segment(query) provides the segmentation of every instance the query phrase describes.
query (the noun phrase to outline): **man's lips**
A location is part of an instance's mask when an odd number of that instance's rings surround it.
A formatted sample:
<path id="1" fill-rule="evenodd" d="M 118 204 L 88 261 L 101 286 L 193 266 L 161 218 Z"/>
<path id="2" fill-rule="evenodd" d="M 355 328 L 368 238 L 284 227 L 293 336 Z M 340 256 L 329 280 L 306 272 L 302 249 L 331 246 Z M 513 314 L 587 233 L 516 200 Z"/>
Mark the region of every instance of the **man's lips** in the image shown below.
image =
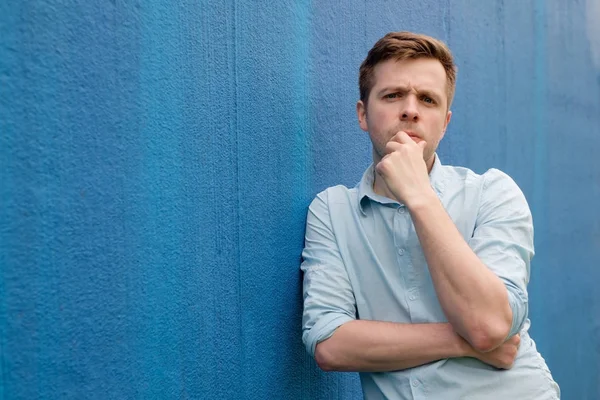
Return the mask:
<path id="1" fill-rule="evenodd" d="M 401 131 L 407 134 L 413 141 L 417 143 L 423 141 L 422 137 L 418 134 L 410 130 L 398 129 L 394 131 L 390 131 L 390 136 L 393 136 Z"/>
<path id="2" fill-rule="evenodd" d="M 404 131 L 413 141 L 418 142 L 423 140 L 416 134 L 412 132 L 408 131 Z"/>

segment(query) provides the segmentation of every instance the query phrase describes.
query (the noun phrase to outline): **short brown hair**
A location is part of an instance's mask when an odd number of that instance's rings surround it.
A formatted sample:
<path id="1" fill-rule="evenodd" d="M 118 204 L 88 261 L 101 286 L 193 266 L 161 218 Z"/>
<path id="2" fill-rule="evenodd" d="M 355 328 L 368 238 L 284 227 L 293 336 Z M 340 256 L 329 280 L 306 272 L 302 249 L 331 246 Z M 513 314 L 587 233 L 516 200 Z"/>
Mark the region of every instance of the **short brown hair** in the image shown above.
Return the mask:
<path id="1" fill-rule="evenodd" d="M 447 87 L 448 109 L 452 102 L 455 90 L 457 69 L 454 63 L 452 54 L 446 44 L 441 41 L 429 36 L 410 32 L 390 32 L 375 43 L 362 63 L 359 72 L 359 78 L 360 100 L 366 103 L 369 97 L 370 92 L 374 84 L 374 69 L 377 64 L 393 59 L 398 61 L 410 59 L 429 58 L 438 60 L 442 65 L 446 73 L 447 79 Z"/>

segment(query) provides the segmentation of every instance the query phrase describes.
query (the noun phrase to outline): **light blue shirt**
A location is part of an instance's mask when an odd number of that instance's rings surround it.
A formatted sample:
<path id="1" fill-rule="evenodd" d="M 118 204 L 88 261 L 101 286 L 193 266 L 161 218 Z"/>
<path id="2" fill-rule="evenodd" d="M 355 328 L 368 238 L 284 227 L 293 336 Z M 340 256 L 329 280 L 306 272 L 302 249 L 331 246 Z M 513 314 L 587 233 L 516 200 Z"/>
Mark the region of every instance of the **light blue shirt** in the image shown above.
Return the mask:
<path id="1" fill-rule="evenodd" d="M 352 189 L 341 186 L 332 187 L 318 194 L 309 207 L 303 255 L 304 284 L 303 342 L 313 357 L 317 343 L 329 338 L 340 325 L 356 319 L 375 320 L 402 323 L 439 323 L 447 321 L 436 295 L 427 264 L 408 210 L 404 205 L 373 192 L 374 168 L 371 164 L 358 185 Z M 531 214 L 523 193 L 509 176 L 493 168 L 480 176 L 469 169 L 442 165 L 437 155 L 430 176 L 430 182 L 449 215 L 472 250 L 505 284 L 513 314 L 511 334 L 520 333 L 521 343 L 514 366 L 509 370 L 499 370 L 473 358 L 458 358 L 446 359 L 402 371 L 360 374 L 365 399 L 475 399 L 545 400 L 560 398 L 560 392 L 528 332 L 529 325 L 527 287 L 533 248 L 533 228 Z"/>

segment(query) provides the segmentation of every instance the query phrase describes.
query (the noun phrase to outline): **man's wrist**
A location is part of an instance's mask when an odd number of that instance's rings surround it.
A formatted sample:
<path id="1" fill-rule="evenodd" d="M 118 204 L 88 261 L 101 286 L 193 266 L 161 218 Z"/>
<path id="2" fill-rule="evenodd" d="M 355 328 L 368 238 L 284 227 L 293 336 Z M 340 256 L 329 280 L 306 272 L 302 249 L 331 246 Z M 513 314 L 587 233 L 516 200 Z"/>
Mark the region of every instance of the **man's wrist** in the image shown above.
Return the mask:
<path id="1" fill-rule="evenodd" d="M 447 337 L 449 337 L 452 339 L 446 344 L 448 350 L 449 348 L 449 353 L 446 354 L 446 357 L 451 358 L 468 357 L 472 357 L 474 353 L 474 350 L 467 341 L 458 334 L 456 332 L 450 323 L 445 323 L 443 328 L 446 332 Z"/>
<path id="2" fill-rule="evenodd" d="M 415 212 L 425 208 L 428 208 L 436 202 L 439 202 L 437 195 L 432 187 L 428 187 L 428 188 L 415 195 L 411 197 L 406 199 L 405 204 L 410 211 Z"/>
<path id="3" fill-rule="evenodd" d="M 463 338 L 457 334 L 458 339 L 460 343 L 459 344 L 459 348 L 460 356 L 458 357 L 467 357 L 476 358 L 476 354 L 477 354 L 474 348 Z"/>
<path id="4" fill-rule="evenodd" d="M 470 344 L 463 338 L 459 334 L 455 332 L 450 324 L 450 329 L 455 337 L 455 342 L 456 344 L 454 357 L 474 357 L 474 350 Z"/>

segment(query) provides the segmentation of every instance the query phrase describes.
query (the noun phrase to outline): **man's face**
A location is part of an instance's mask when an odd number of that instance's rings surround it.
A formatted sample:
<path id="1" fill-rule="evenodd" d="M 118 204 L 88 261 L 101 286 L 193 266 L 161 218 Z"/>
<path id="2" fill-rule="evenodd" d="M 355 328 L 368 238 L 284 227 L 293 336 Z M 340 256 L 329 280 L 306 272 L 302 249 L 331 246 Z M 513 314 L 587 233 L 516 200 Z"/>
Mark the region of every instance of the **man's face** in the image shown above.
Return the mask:
<path id="1" fill-rule="evenodd" d="M 448 109 L 446 74 L 440 62 L 434 59 L 423 58 L 403 61 L 389 60 L 376 65 L 374 69 L 374 85 L 369 95 L 367 105 L 360 100 L 357 105 L 357 112 L 361 129 L 368 131 L 373 145 L 373 155 L 375 164 L 385 156 L 385 144 L 400 130 L 407 132 L 415 142 L 425 140 L 427 145 L 424 151 L 424 159 L 430 168 L 433 162 L 433 156 L 451 118 L 451 113 Z"/>

